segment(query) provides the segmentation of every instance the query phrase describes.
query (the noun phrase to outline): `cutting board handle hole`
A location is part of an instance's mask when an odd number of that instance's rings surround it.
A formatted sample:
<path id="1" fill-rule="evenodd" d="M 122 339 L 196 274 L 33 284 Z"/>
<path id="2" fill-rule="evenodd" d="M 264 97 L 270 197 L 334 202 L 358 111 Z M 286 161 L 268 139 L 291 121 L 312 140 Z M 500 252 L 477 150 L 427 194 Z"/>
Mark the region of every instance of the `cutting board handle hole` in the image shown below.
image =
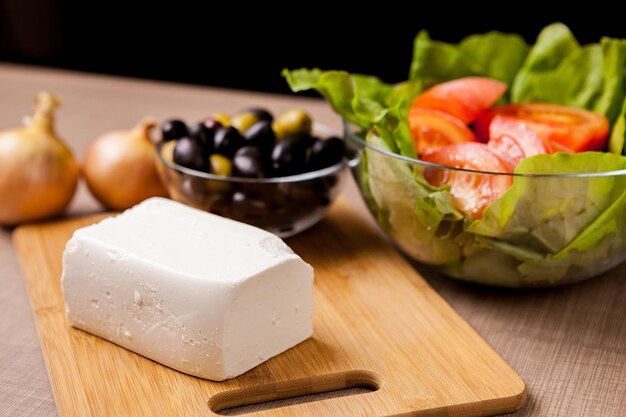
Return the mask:
<path id="1" fill-rule="evenodd" d="M 211 411 L 223 415 L 239 415 L 264 410 L 293 405 L 293 401 L 283 401 L 298 397 L 298 404 L 318 401 L 331 398 L 370 393 L 379 390 L 382 385 L 382 378 L 373 372 L 364 370 L 356 370 L 344 372 L 334 373 L 249 387 L 220 393 L 212 396 L 207 403 Z"/>

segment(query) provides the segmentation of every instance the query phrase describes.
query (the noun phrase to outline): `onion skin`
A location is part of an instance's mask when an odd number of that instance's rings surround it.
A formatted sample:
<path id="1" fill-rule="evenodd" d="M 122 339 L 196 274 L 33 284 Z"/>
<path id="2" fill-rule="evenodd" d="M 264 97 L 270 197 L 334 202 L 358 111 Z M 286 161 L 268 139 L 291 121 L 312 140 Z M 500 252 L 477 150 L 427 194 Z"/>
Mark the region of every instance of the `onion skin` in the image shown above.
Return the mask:
<path id="1" fill-rule="evenodd" d="M 26 127 L 0 132 L 0 225 L 9 226 L 56 216 L 64 211 L 74 196 L 79 174 L 78 166 L 70 150 L 57 136 L 54 129 L 53 111 L 59 104 L 58 98 L 49 93 L 40 93 L 35 100 L 35 116 L 26 122 Z"/>
<path id="2" fill-rule="evenodd" d="M 149 132 L 156 124 L 156 120 L 146 119 L 133 129 L 106 133 L 92 143 L 85 154 L 82 166 L 82 171 L 89 189 L 95 198 L 108 209 L 121 210 L 129 208 L 148 198 L 156 196 L 167 196 L 168 194 L 157 171 L 156 162 L 156 152 L 154 144 L 150 139 Z"/>

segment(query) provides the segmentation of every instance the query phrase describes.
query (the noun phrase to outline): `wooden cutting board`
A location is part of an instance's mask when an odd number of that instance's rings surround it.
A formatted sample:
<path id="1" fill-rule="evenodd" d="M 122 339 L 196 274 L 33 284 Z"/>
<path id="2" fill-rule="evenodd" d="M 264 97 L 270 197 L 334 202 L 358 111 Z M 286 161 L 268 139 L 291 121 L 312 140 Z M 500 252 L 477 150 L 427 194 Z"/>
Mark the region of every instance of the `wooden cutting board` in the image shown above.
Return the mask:
<path id="1" fill-rule="evenodd" d="M 485 416 L 511 412 L 520 408 L 526 399 L 525 384 L 504 361 L 416 272 L 401 256 L 346 204 L 341 202 L 335 205 L 322 223 L 287 242 L 291 247 L 315 268 L 314 335 L 308 340 L 237 378 L 223 382 L 211 382 L 175 371 L 85 332 L 70 327 L 66 321 L 60 283 L 62 251 L 73 230 L 106 217 L 101 215 L 19 227 L 13 236 L 34 313 L 46 363 L 60 416 L 169 416 L 211 416 L 224 408 L 352 387 L 370 388 L 371 392 L 253 412 L 247 416 L 385 416 L 409 414 L 419 416 Z"/>

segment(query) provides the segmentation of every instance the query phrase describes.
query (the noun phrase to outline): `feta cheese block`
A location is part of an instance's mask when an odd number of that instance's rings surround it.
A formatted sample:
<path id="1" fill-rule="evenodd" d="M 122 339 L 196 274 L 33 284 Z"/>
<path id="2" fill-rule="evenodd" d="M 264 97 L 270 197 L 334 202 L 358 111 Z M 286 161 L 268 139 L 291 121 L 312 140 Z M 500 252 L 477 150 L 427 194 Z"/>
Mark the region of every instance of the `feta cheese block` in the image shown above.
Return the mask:
<path id="1" fill-rule="evenodd" d="M 62 283 L 67 318 L 72 326 L 96 335 L 181 372 L 212 380 L 222 380 L 235 377 L 305 340 L 312 335 L 313 269 L 298 256 L 277 236 L 255 227 L 224 218 L 163 198 L 152 198 L 117 216 L 77 230 L 68 242 L 64 251 Z"/>

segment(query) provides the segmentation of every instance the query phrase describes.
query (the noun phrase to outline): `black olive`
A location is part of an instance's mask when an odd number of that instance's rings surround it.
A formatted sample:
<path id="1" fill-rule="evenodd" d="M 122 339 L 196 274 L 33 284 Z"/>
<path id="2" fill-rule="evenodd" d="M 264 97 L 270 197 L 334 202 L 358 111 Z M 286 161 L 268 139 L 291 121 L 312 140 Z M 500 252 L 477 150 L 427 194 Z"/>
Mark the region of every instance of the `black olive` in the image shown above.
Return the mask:
<path id="1" fill-rule="evenodd" d="M 189 132 L 189 136 L 199 141 L 206 149 L 208 153 L 211 153 L 214 147 L 214 141 L 215 129 L 211 129 L 207 127 L 205 123 L 201 122 L 190 126 L 188 130 Z"/>
<path id="2" fill-rule="evenodd" d="M 208 152 L 201 142 L 196 139 L 187 137 L 183 137 L 177 141 L 173 154 L 173 159 L 176 164 L 192 169 L 205 172 L 208 172 L 209 166 Z"/>
<path id="3" fill-rule="evenodd" d="M 252 178 L 262 178 L 266 176 L 267 166 L 268 164 L 260 148 L 253 146 L 244 146 L 237 151 L 234 156 L 232 162 L 233 169 L 232 173 L 234 176 Z"/>
<path id="4" fill-rule="evenodd" d="M 304 134 L 297 134 L 295 135 L 290 135 L 286 138 L 288 138 L 297 142 L 302 146 L 303 146 L 307 148 L 311 148 L 314 143 L 316 142 L 317 138 L 310 136 L 312 135 Z"/>
<path id="5" fill-rule="evenodd" d="M 212 118 L 209 118 L 202 121 L 202 123 L 208 128 L 214 131 L 217 131 L 217 129 L 222 127 L 223 125 L 219 121 Z"/>
<path id="6" fill-rule="evenodd" d="M 340 162 L 344 158 L 345 152 L 345 146 L 343 140 L 336 137 L 331 137 L 324 140 L 318 138 L 311 147 L 311 151 L 307 165 L 307 171 L 312 171 L 322 169 L 333 165 Z"/>
<path id="7" fill-rule="evenodd" d="M 214 146 L 215 152 L 231 158 L 239 148 L 245 145 L 245 140 L 237 130 L 237 129 L 231 126 L 219 128 L 215 133 L 214 140 Z"/>
<path id="8" fill-rule="evenodd" d="M 254 124 L 243 134 L 247 145 L 259 147 L 264 154 L 269 155 L 275 143 L 275 135 L 272 129 L 271 122 L 266 120 L 262 120 Z"/>
<path id="9" fill-rule="evenodd" d="M 163 122 L 161 126 L 162 138 L 163 141 L 167 141 L 184 137 L 188 135 L 188 130 L 186 125 L 182 120 L 171 119 Z"/>
<path id="10" fill-rule="evenodd" d="M 273 121 L 273 117 L 271 113 L 267 110 L 262 108 L 256 107 L 252 108 L 248 108 L 240 113 L 251 113 L 255 115 L 259 120 L 271 122 Z"/>
<path id="11" fill-rule="evenodd" d="M 310 137 L 306 136 L 292 136 L 279 141 L 274 147 L 271 156 L 273 173 L 277 176 L 284 176 L 295 175 L 304 172 L 307 157 L 307 153 L 310 145 Z"/>

